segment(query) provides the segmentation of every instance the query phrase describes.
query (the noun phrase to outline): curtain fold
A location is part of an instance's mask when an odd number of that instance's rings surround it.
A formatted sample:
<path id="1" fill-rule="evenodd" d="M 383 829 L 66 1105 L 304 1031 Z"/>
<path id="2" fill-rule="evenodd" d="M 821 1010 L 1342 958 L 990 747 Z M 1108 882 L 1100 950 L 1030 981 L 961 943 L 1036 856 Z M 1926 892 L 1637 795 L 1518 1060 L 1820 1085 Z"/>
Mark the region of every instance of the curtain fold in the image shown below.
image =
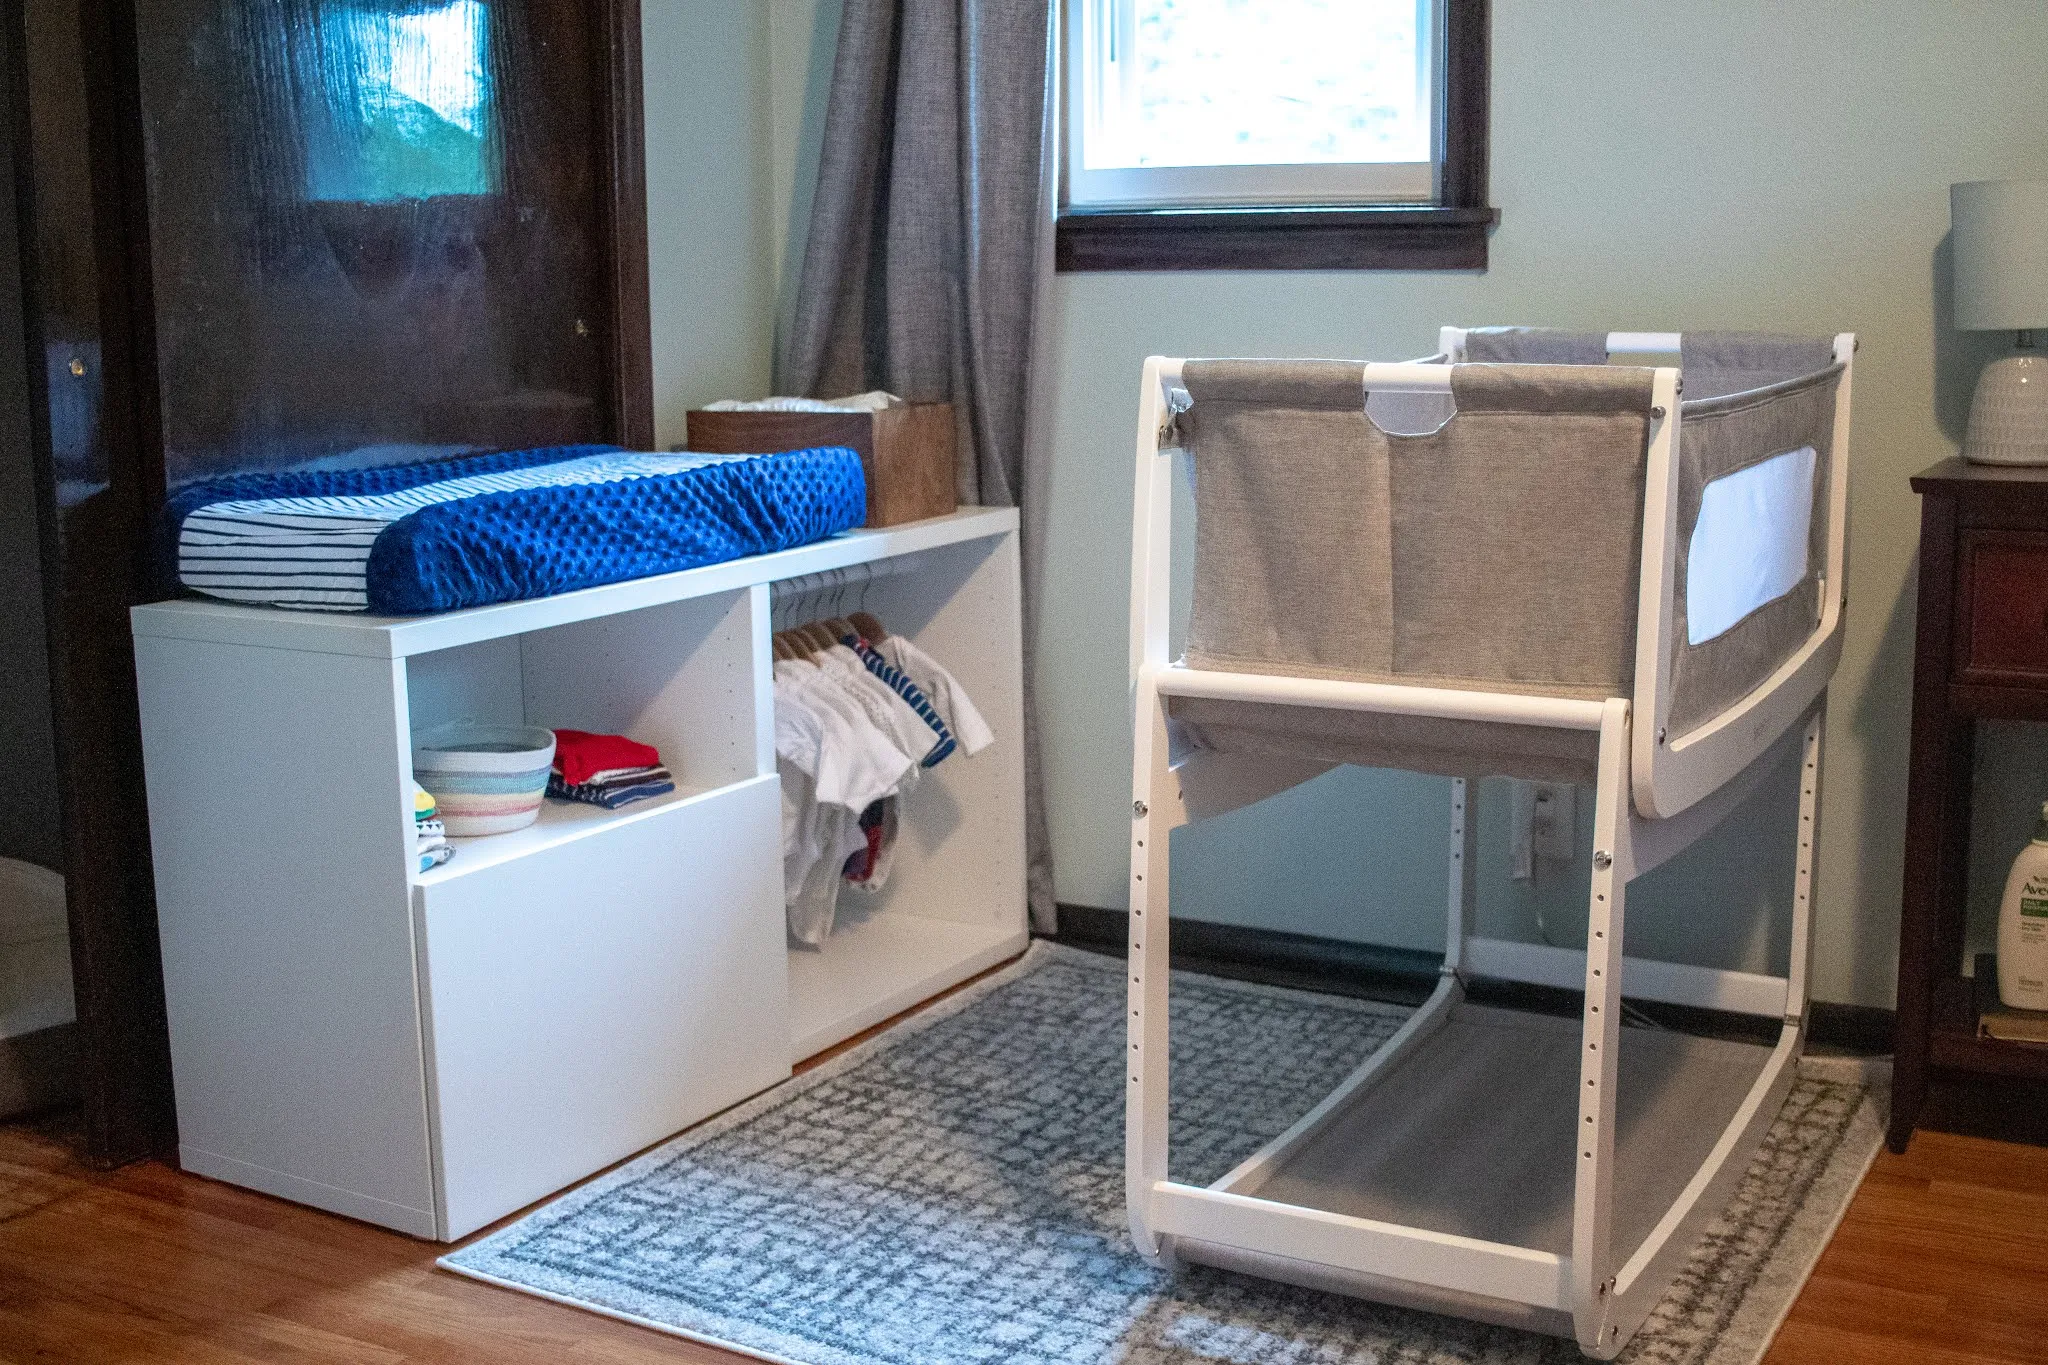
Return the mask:
<path id="1" fill-rule="evenodd" d="M 1033 359 L 1052 263 L 1050 52 L 1054 34 L 1051 0 L 845 0 L 827 107 L 818 176 L 791 327 L 778 353 L 776 392 L 816 395 L 884 388 L 911 400 L 953 402 L 956 422 L 956 485 L 963 502 L 1020 507 L 1022 525 L 1026 805 L 1033 928 L 1048 933 L 1055 925 L 1033 680 L 1046 467 L 1042 435 L 1031 420 Z"/>

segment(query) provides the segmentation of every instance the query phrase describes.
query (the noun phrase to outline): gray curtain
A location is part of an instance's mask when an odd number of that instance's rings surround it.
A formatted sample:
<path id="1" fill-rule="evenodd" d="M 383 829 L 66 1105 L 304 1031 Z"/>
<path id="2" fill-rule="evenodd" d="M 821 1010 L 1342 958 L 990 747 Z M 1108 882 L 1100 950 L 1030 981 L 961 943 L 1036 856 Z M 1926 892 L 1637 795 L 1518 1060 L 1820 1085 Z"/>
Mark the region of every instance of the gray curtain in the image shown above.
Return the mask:
<path id="1" fill-rule="evenodd" d="M 817 182 L 792 323 L 778 357 L 776 392 L 821 396 L 880 387 L 910 399 L 953 402 L 958 426 L 956 482 L 963 502 L 1019 506 L 1023 525 L 1027 809 L 1032 925 L 1042 932 L 1054 928 L 1053 894 L 1032 683 L 1046 461 L 1029 419 L 1034 330 L 1051 267 L 1049 48 L 1053 37 L 1051 0 L 845 0 L 830 91 Z"/>

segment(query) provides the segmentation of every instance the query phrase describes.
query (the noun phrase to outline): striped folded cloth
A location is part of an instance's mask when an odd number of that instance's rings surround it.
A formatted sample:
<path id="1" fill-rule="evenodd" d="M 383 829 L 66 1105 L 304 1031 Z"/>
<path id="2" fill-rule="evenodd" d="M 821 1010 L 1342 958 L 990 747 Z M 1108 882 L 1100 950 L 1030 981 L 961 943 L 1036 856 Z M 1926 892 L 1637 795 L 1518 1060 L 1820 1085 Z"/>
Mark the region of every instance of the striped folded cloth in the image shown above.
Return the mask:
<path id="1" fill-rule="evenodd" d="M 671 793 L 676 790 L 672 773 L 664 766 L 649 765 L 638 767 L 603 770 L 592 774 L 587 781 L 576 783 L 567 782 L 559 771 L 551 771 L 546 794 L 555 799 L 580 802 L 615 809 L 637 801 Z"/>

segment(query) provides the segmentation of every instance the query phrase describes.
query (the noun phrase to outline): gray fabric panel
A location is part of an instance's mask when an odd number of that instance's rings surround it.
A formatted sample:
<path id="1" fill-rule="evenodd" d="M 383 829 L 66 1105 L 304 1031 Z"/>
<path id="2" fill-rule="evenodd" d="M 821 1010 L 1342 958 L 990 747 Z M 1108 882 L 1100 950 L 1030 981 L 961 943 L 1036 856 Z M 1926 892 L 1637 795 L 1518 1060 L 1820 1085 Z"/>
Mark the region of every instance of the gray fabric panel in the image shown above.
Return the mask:
<path id="1" fill-rule="evenodd" d="M 1035 927 L 1052 928 L 1054 900 L 1040 765 L 1032 649 L 1045 530 L 1046 442 L 1028 443 L 1036 315 L 1051 276 L 1053 207 L 1049 128 L 1050 6 L 959 0 L 849 0 L 843 5 L 798 288 L 776 367 L 775 392 L 816 396 L 883 388 L 915 400 L 951 400 L 956 418 L 956 487 L 963 502 L 1020 507 L 1026 647 L 1024 752 L 1030 900 Z"/>
<path id="2" fill-rule="evenodd" d="M 1681 340 L 1681 363 L 1684 381 L 1684 398 L 1689 401 L 1712 399 L 1807 376 L 1833 365 L 1833 338 L 1738 332 L 1683 333 Z"/>
<path id="3" fill-rule="evenodd" d="M 1188 748 L 1228 754 L 1264 754 L 1464 777 L 1501 776 L 1592 785 L 1597 779 L 1598 732 L 1206 698 L 1169 697 L 1166 708 L 1179 742 Z"/>
<path id="4" fill-rule="evenodd" d="M 1603 365 L 1607 358 L 1605 333 L 1577 333 L 1558 329 L 1511 327 L 1469 329 L 1466 334 L 1466 357 L 1470 362 L 1480 363 Z"/>
<path id="5" fill-rule="evenodd" d="M 1393 672 L 1404 680 L 1499 685 L 1601 697 L 1628 693 L 1633 675 L 1642 501 L 1651 371 L 1635 368 L 1463 367 L 1453 373 L 1458 416 L 1435 435 L 1391 440 Z"/>
<path id="6" fill-rule="evenodd" d="M 1385 441 L 1364 416 L 1363 366 L 1346 361 L 1189 361 L 1183 377 L 1195 404 L 1181 422 L 1196 463 L 1197 519 L 1193 603 L 1186 654 L 1195 667 L 1317 676 L 1383 675 L 1391 668 L 1390 587 Z"/>
<path id="7" fill-rule="evenodd" d="M 1346 411 L 1361 411 L 1364 400 L 1363 362 L 1337 359 L 1197 359 L 1184 362 L 1182 381 L 1195 405 L 1218 402 Z"/>
<path id="8" fill-rule="evenodd" d="M 1647 368 L 1626 366 L 1567 367 L 1545 364 L 1517 365 L 1453 366 L 1451 385 L 1457 411 L 1468 414 L 1489 413 L 1532 414 L 1583 413 L 1631 414 L 1640 421 L 1647 411 L 1655 372 Z M 1502 453 L 1521 458 L 1520 451 L 1508 446 Z"/>
<path id="9" fill-rule="evenodd" d="M 1183 423 L 1196 463 L 1197 534 L 1188 661 L 1200 668 L 1534 691 L 1595 698 L 1626 693 L 1632 680 L 1644 454 L 1651 372 L 1631 367 L 1460 365 L 1451 375 L 1456 414 L 1435 433 L 1390 437 L 1365 417 L 1362 365 L 1332 361 L 1189 361 L 1183 375 L 1194 405 Z"/>
<path id="10" fill-rule="evenodd" d="M 1290 1204 L 1568 1255 L 1572 1246 L 1581 1036 L 1578 1021 L 1468 1005 L 1292 1152 L 1249 1194 Z M 1769 1047 L 1650 1029 L 1628 1029 L 1621 1037 L 1615 1120 L 1614 1247 L 1624 1257 L 1640 1246 L 1707 1157 L 1770 1059 Z"/>
<path id="11" fill-rule="evenodd" d="M 1682 736 L 1747 695 L 1809 638 L 1819 619 L 1820 577 L 1826 567 L 1834 408 L 1841 367 L 1831 365 L 1819 373 L 1764 389 L 1682 405 L 1679 457 L 1679 497 L 1674 629 L 1669 662 L 1673 677 L 1669 726 L 1673 739 Z M 1760 607 L 1724 633 L 1695 646 L 1688 644 L 1687 581 L 1691 540 L 1699 520 L 1704 488 L 1714 480 L 1807 445 L 1816 450 L 1814 508 L 1808 534 L 1808 573 L 1792 591 Z"/>

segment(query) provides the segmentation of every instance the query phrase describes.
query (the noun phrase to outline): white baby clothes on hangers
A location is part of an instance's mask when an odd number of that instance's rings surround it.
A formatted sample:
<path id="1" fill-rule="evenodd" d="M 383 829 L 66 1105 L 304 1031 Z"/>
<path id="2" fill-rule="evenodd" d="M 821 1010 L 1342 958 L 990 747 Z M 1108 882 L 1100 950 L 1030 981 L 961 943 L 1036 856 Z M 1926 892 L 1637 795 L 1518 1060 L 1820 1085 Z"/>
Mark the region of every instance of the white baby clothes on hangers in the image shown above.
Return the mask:
<path id="1" fill-rule="evenodd" d="M 921 766 L 934 766 L 959 747 L 971 755 L 993 743 L 993 734 L 959 681 L 928 654 L 897 636 L 875 645 L 855 637 L 803 658 L 778 660 L 774 666 L 777 760 L 782 782 L 784 885 L 790 935 L 802 943 L 820 944 L 832 931 L 840 888 L 850 883 L 871 892 L 887 882 L 900 820 L 900 797 L 917 782 Z M 874 833 L 862 827 L 862 814 L 880 803 Z"/>
<path id="2" fill-rule="evenodd" d="M 831 931 L 843 861 L 867 842 L 859 826 L 859 813 L 874 801 L 897 790 L 917 763 L 897 746 L 844 684 L 807 660 L 779 661 L 774 669 L 777 758 L 783 796 L 785 898 L 791 935 L 804 943 L 820 943 Z"/>
<path id="3" fill-rule="evenodd" d="M 956 746 L 971 756 L 987 748 L 995 737 L 964 688 L 953 675 L 928 654 L 901 637 L 893 636 L 879 643 L 864 644 L 886 668 L 908 682 L 945 728 L 944 748 L 925 760 L 927 767 L 953 751 Z M 900 819 L 900 800 L 884 800 L 880 833 L 864 877 L 849 880 L 849 886 L 873 893 L 885 887 L 891 872 Z"/>
<path id="4" fill-rule="evenodd" d="M 900 751 L 922 764 L 939 738 L 939 732 L 902 696 L 873 674 L 850 647 L 840 644 L 819 653 L 813 661 L 819 670 L 840 683 L 847 695 L 855 700 Z"/>
<path id="5" fill-rule="evenodd" d="M 933 704 L 962 749 L 971 756 L 988 747 L 994 740 L 993 733 L 963 687 L 953 675 L 927 653 L 900 635 L 892 635 L 871 647 L 913 682 Z"/>

